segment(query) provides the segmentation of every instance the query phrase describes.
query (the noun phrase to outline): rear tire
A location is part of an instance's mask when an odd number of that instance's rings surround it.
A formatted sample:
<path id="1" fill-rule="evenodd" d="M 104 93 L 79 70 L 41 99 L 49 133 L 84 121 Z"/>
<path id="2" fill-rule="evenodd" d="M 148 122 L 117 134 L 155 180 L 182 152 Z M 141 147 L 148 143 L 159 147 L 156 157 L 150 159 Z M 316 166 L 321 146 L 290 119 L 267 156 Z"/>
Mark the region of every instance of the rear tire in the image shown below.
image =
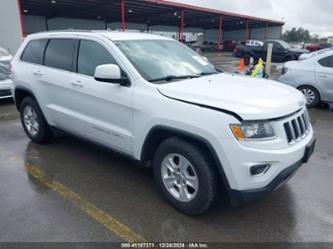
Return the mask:
<path id="1" fill-rule="evenodd" d="M 53 133 L 48 124 L 36 100 L 31 97 L 25 97 L 21 103 L 20 108 L 21 122 L 23 127 L 26 134 L 33 142 L 38 143 L 44 143 L 50 141 L 53 137 Z"/>
<path id="2" fill-rule="evenodd" d="M 320 96 L 318 92 L 314 87 L 310 86 L 302 86 L 297 89 L 300 90 L 302 92 L 306 99 L 307 103 L 307 107 L 311 108 L 316 107 L 320 104 Z"/>
<path id="3" fill-rule="evenodd" d="M 170 138 L 161 143 L 155 154 L 153 164 L 155 180 L 159 188 L 171 205 L 176 209 L 188 215 L 197 215 L 202 213 L 209 209 L 216 199 L 217 195 L 217 181 L 211 158 L 205 153 L 199 145 L 182 140 L 178 138 Z"/>

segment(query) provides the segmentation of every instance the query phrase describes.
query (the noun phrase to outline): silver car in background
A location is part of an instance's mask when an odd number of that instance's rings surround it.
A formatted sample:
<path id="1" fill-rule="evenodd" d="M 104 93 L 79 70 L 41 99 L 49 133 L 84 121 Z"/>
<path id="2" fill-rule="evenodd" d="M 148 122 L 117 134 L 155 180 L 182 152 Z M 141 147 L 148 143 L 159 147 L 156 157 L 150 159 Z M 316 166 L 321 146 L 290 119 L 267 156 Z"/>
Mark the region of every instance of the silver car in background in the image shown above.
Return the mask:
<path id="1" fill-rule="evenodd" d="M 333 103 L 333 50 L 327 50 L 326 52 L 320 53 L 314 56 L 304 60 L 298 61 L 291 61 L 284 64 L 282 71 L 282 75 L 278 79 L 278 81 L 289 85 L 294 87 L 298 89 L 305 95 L 307 102 L 308 107 L 313 107 L 317 106 L 322 102 L 329 103 Z"/>
<path id="2" fill-rule="evenodd" d="M 12 91 L 14 86 L 10 73 L 10 64 L 13 58 L 6 50 L 0 47 L 0 99 L 11 98 L 12 96 Z"/>

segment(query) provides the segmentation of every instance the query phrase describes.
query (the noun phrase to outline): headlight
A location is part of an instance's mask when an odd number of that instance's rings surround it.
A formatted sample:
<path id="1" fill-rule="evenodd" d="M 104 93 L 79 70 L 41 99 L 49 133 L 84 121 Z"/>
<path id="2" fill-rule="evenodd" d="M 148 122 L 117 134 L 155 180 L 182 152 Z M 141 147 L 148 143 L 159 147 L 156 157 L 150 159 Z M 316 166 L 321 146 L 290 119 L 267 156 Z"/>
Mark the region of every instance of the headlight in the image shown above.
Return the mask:
<path id="1" fill-rule="evenodd" d="M 267 139 L 272 139 L 276 136 L 275 135 L 274 131 L 270 123 L 266 122 L 251 122 L 247 123 L 239 124 L 234 124 L 230 125 L 230 127 L 233 133 L 238 140 L 246 140 Z"/>

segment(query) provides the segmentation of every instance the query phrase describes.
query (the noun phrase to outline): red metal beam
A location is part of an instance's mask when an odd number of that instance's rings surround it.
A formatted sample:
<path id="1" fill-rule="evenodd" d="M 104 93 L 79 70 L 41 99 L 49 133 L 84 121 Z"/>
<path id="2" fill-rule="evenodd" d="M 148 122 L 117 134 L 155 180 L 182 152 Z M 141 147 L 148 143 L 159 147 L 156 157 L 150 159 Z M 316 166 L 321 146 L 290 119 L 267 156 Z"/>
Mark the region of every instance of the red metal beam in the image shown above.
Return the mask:
<path id="1" fill-rule="evenodd" d="M 122 21 L 121 19 L 122 27 L 122 32 L 126 31 L 125 30 L 125 0 L 122 0 L 121 5 L 121 11 Z"/>
<path id="2" fill-rule="evenodd" d="M 279 21 L 273 20 L 246 15 L 238 14 L 230 12 L 202 7 L 186 4 L 164 0 L 143 0 L 146 2 L 168 6 L 177 7 L 187 10 L 193 10 L 200 11 L 208 13 L 217 14 L 232 17 L 238 17 L 243 19 L 260 21 L 263 22 L 267 22 L 273 24 L 279 25 L 283 25 L 286 23 Z"/>
<path id="3" fill-rule="evenodd" d="M 17 0 L 17 4 L 19 13 L 20 21 L 20 25 L 21 33 L 22 37 L 25 37 L 24 26 L 22 12 L 21 1 L 19 0 Z"/>
<path id="4" fill-rule="evenodd" d="M 217 47 L 218 52 L 221 52 L 221 44 L 222 28 L 222 20 L 223 22 L 222 17 L 223 16 L 219 16 L 219 24 L 218 39 L 218 49 Z"/>

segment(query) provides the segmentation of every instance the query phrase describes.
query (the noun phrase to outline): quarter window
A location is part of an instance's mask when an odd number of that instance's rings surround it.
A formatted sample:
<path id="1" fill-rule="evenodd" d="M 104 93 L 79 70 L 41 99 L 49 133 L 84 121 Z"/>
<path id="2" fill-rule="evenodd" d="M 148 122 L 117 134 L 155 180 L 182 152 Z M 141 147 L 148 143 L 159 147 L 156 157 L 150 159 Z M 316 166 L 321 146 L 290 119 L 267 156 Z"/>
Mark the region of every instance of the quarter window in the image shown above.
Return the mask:
<path id="1" fill-rule="evenodd" d="M 105 64 L 116 64 L 116 62 L 109 52 L 101 45 L 96 42 L 87 40 L 81 40 L 80 42 L 77 68 L 78 66 L 78 73 L 90 76 L 94 76 L 95 70 L 97 66 Z"/>
<path id="2" fill-rule="evenodd" d="M 22 55 L 21 60 L 27 62 L 38 64 L 43 64 L 43 57 L 46 45 L 48 40 L 44 39 L 42 40 L 33 40 L 29 42 L 24 51 Z"/>
<path id="3" fill-rule="evenodd" d="M 46 50 L 45 55 L 45 60 L 44 64 L 47 66 L 64 70 L 71 71 L 72 67 L 72 62 L 74 46 L 75 40 L 71 39 L 52 39 L 49 43 Z"/>
<path id="4" fill-rule="evenodd" d="M 333 56 L 330 56 L 326 57 L 318 61 L 319 64 L 325 67 L 328 67 L 333 68 Z"/>

